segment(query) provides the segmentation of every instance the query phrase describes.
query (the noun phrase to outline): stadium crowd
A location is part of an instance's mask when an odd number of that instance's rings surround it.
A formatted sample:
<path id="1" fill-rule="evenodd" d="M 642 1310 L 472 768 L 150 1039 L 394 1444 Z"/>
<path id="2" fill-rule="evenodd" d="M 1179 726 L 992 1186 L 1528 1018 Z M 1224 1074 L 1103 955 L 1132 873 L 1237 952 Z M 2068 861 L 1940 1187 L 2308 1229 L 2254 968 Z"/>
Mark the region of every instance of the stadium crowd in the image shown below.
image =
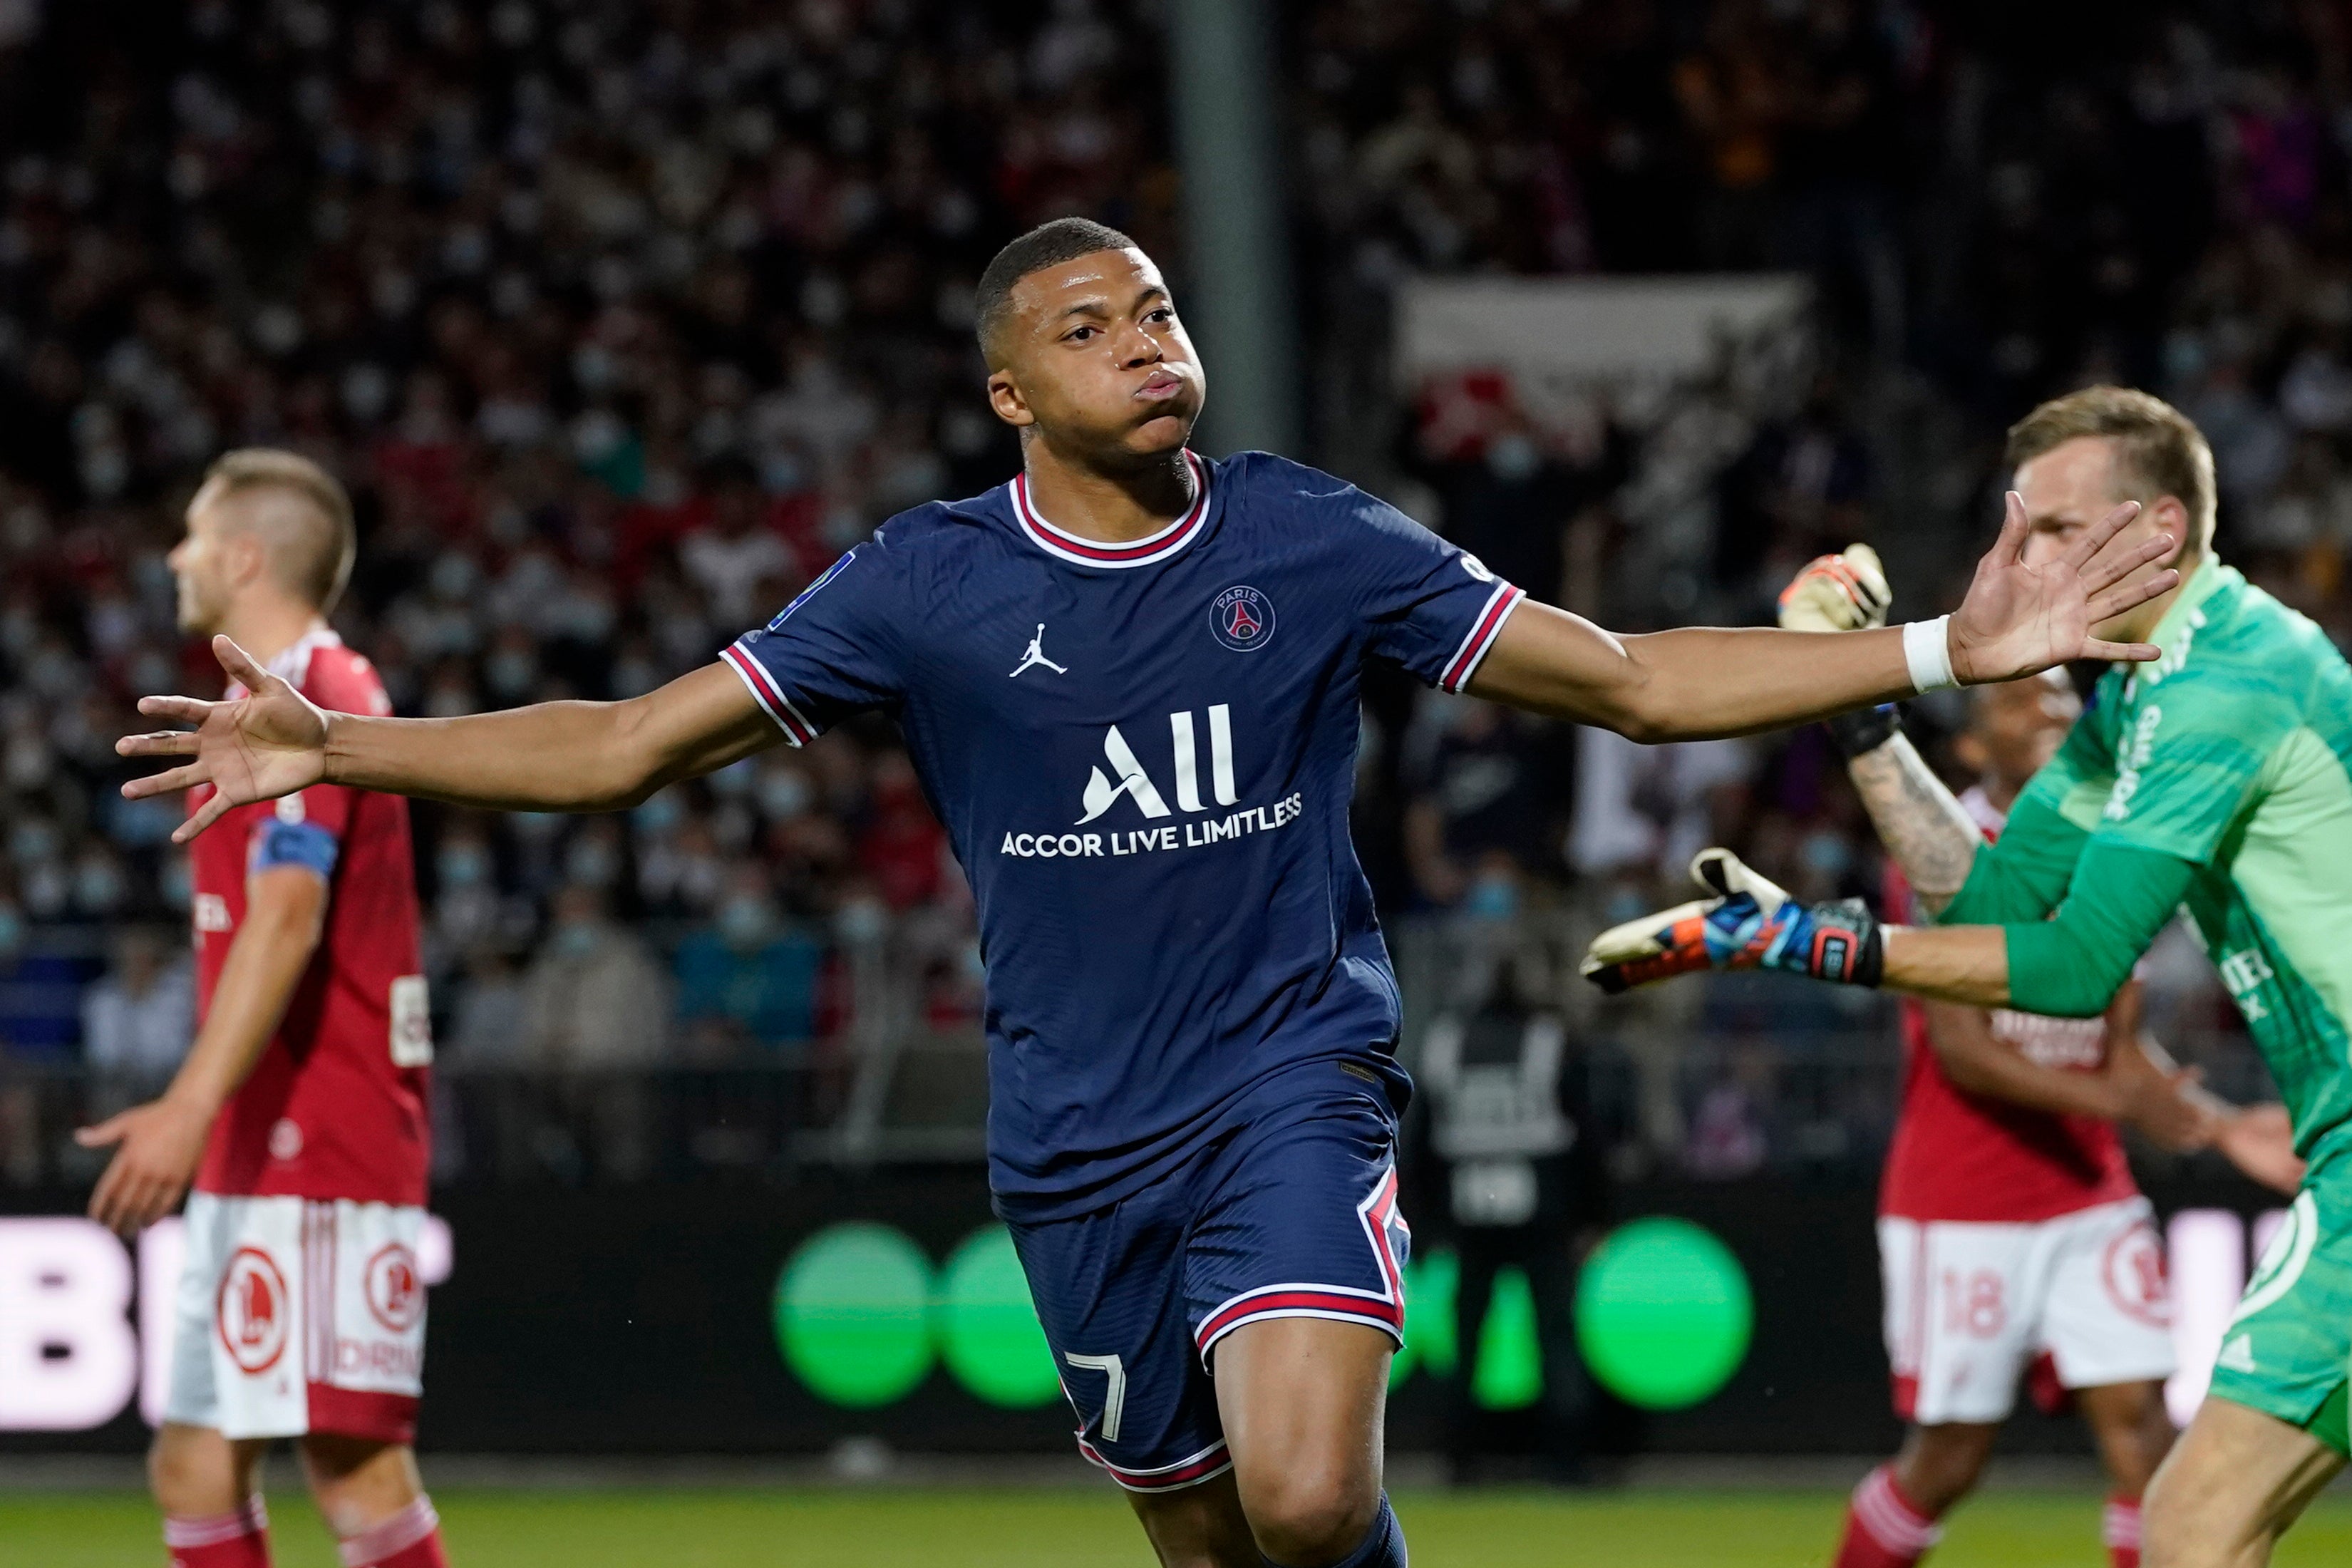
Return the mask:
<path id="1" fill-rule="evenodd" d="M 151 39 L 120 5 L 54 6 L 0 47 L 0 604 L 7 832 L 0 924 L 10 1055 L 164 1071 L 184 1038 L 188 974 L 146 926 L 185 918 L 185 867 L 166 842 L 174 813 L 121 803 L 110 745 L 138 691 L 218 689 L 219 674 L 176 634 L 167 552 L 192 479 L 223 446 L 283 443 L 317 457 L 355 489 L 366 543 L 337 626 L 376 662 L 401 712 L 448 714 L 559 696 L 631 696 L 708 659 L 892 510 L 997 483 L 1015 458 L 975 397 L 971 286 L 995 247 L 1030 223 L 1071 208 L 1098 213 L 1158 243 L 1167 198 L 1148 37 L 1097 6 L 492 5 L 200 4 Z M 913 945 L 935 1015 L 969 1015 L 974 978 L 960 882 L 886 724 L 665 793 L 623 821 L 416 816 L 445 1061 L 599 1067 L 782 1050 L 835 1033 L 843 1006 L 835 949 L 896 931 Z M 102 927 L 128 927 L 86 1007 L 70 1005 Z"/>
<path id="2" fill-rule="evenodd" d="M 1118 0 L 499 1 L 200 0 L 161 25 L 112 0 L 0 8 L 0 1048 L 17 1068 L 88 1061 L 134 1085 L 168 1069 L 190 1007 L 172 810 L 120 802 L 111 745 L 138 691 L 217 689 L 218 673 L 174 632 L 168 551 L 193 477 L 226 445 L 292 445 L 348 479 L 362 508 L 362 567 L 336 621 L 410 714 L 641 692 L 708 658 L 895 510 L 999 483 L 1016 457 L 975 395 L 971 284 L 1000 242 L 1042 217 L 1083 211 L 1178 256 L 1160 6 Z M 1817 283 L 1820 356 L 1810 395 L 1765 416 L 1717 475 L 1703 608 L 1755 617 L 1790 566 L 1818 549 L 1933 524 L 1952 572 L 1990 505 L 2000 426 L 2042 395 L 2096 377 L 2137 381 L 2173 396 L 2213 436 L 2224 494 L 2222 550 L 2338 637 L 2352 639 L 2352 24 L 2339 6 L 2082 7 L 2079 17 L 1899 0 L 1310 0 L 1286 13 L 1285 75 L 1313 353 L 1378 355 L 1391 289 L 1412 271 L 1799 270 Z M 969 1022 L 979 984 L 962 887 L 887 723 L 667 791 L 622 820 L 417 815 L 443 1060 L 489 1067 L 824 1059 L 854 1012 L 855 953 L 887 944 L 934 1024 Z M 1875 852 L 1818 737 L 1640 751 L 1401 688 L 1375 689 L 1360 835 L 1384 904 L 1456 926 L 1648 900 L 1696 844 L 1727 838 L 1805 893 L 1871 889 Z M 1510 409 L 1351 404 L 1379 374 L 1316 377 L 1316 459 L 1429 500 L 1432 516 L 1539 595 L 1626 625 L 1650 612 L 1619 574 L 1639 429 L 1541 430 Z M 1762 1111 L 1730 1068 L 1693 1094 L 1685 1160 L 1730 1173 L 1763 1144 Z M 0 1090 L 0 1178 L 40 1175 L 25 1094 Z M 1949 435 L 1930 463 L 1903 458 L 1887 408 Z M 1768 1032 L 1823 1026 L 1784 1007 Z"/>
<path id="3" fill-rule="evenodd" d="M 1349 444 L 1367 408 L 1346 404 L 1320 426 L 1325 443 L 1423 486 L 1448 531 L 1558 602 L 1636 630 L 1659 617 L 1760 620 L 1798 562 L 1864 538 L 1907 563 L 1908 615 L 1948 607 L 1998 510 L 2001 431 L 2037 400 L 2096 380 L 2140 384 L 2173 399 L 2210 434 L 2218 457 L 2225 555 L 2352 647 L 2352 17 L 2337 5 L 2015 8 L 1860 0 L 1414 4 L 1334 0 L 1308 6 L 1298 32 L 1306 271 L 1328 288 L 1326 352 L 1381 342 L 1396 284 L 1417 273 L 1779 270 L 1806 277 L 1815 298 L 1812 369 L 1792 396 L 1761 403 L 1714 387 L 1715 412 L 1746 428 L 1727 462 L 1675 451 L 1599 400 L 1552 428 L 1491 384 L 1435 383 L 1370 447 Z M 1834 756 L 1814 734 L 1643 752 L 1588 731 L 1570 743 L 1513 718 L 1424 702 L 1406 742 L 1402 836 L 1405 896 L 1466 913 L 1507 906 L 1507 883 L 1596 915 L 1648 907 L 1702 842 L 1727 842 L 1809 896 L 1875 893 L 1877 856 Z M 1746 1005 L 1737 984 L 1716 987 L 1701 1039 L 1769 1041 L 1763 1053 L 1732 1047 L 1649 1128 L 1676 1139 L 1686 1165 L 1727 1173 L 1805 1142 L 1853 1146 L 1788 1068 L 1838 1017 Z M 1712 516 L 1703 566 L 1680 603 L 1659 604 L 1655 557 L 1630 548 L 1645 461 L 1706 465 L 1665 487 L 1704 492 Z M 2158 951 L 2158 1017 L 2191 1039 L 2235 1030 L 2228 1003 L 2176 931 Z M 1940 742 L 1961 717 L 1958 705 L 1921 704 L 1913 731 Z M 1507 775 L 1553 805 L 1538 823 Z M 1392 385 L 1381 364 L 1340 384 Z"/>

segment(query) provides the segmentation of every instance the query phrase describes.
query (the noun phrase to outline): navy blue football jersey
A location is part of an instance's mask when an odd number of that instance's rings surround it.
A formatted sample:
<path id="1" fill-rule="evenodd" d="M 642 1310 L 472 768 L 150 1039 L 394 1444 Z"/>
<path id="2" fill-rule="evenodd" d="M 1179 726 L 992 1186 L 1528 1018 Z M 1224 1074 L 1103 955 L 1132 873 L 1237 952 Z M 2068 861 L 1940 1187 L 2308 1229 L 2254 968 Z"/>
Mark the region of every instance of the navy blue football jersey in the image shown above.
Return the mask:
<path id="1" fill-rule="evenodd" d="M 1391 1055 L 1401 1019 L 1395 981 L 1349 833 L 1362 665 L 1382 658 L 1449 691 L 1465 687 L 1523 595 L 1386 503 L 1325 474 L 1265 453 L 1213 462 L 1192 457 L 1196 503 L 1165 530 L 1130 544 L 1106 546 L 1059 531 L 1037 512 L 1021 479 L 967 501 L 927 504 L 893 518 L 723 656 L 793 745 L 864 709 L 892 713 L 975 893 L 986 973 L 992 1183 L 1003 1213 L 1034 1221 L 1087 1212 L 1133 1193 L 1195 1145 L 1265 1076 L 1310 1061 L 1352 1059 L 1407 1089 Z"/>

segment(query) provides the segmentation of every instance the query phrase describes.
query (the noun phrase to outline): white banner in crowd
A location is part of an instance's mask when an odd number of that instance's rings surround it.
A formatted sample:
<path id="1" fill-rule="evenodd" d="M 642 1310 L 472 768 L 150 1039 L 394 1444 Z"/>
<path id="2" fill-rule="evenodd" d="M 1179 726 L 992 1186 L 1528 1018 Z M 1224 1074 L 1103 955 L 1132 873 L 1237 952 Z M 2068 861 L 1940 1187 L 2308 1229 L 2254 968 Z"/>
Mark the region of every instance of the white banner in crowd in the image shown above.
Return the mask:
<path id="1" fill-rule="evenodd" d="M 1643 277 L 1523 278 L 1478 276 L 1411 279 L 1398 289 L 1395 305 L 1393 362 L 1401 388 L 1410 395 L 1433 375 L 1473 371 L 1504 371 L 1521 382 L 1660 382 L 1702 374 L 1716 363 L 1726 342 L 1750 340 L 1801 321 L 1811 300 L 1810 285 L 1796 273 Z"/>

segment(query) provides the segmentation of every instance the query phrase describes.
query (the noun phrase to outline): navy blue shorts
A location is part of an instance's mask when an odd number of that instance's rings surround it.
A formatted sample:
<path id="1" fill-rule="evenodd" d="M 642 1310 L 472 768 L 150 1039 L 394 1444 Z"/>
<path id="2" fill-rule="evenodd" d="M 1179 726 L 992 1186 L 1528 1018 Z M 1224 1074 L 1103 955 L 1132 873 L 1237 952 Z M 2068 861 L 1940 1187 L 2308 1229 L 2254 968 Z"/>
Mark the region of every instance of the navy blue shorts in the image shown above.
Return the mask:
<path id="1" fill-rule="evenodd" d="M 1283 1316 L 1362 1322 L 1402 1342 L 1409 1230 L 1396 1205 L 1395 1118 L 1383 1087 L 1365 1070 L 1327 1061 L 1283 1074 L 1249 1096 L 1265 1108 L 1213 1137 L 1167 1177 L 1106 1209 L 1066 1220 L 1010 1226 L 1037 1310 L 1078 1422 L 1079 1450 L 1130 1491 L 1170 1490 L 1204 1481 L 1231 1468 L 1208 1366 L 1218 1341 L 1244 1324 Z"/>

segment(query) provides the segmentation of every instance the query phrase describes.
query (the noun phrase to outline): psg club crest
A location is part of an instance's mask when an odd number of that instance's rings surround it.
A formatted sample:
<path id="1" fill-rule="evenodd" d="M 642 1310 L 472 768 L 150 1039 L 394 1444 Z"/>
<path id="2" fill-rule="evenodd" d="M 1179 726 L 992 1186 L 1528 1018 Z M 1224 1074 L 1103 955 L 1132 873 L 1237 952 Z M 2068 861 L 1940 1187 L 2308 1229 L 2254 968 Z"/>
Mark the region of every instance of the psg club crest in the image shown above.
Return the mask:
<path id="1" fill-rule="evenodd" d="M 1237 585 L 1221 592 L 1213 601 L 1211 617 L 1213 634 L 1223 646 L 1236 652 L 1255 651 L 1270 640 L 1276 625 L 1273 604 L 1265 595 L 1252 586 Z"/>

